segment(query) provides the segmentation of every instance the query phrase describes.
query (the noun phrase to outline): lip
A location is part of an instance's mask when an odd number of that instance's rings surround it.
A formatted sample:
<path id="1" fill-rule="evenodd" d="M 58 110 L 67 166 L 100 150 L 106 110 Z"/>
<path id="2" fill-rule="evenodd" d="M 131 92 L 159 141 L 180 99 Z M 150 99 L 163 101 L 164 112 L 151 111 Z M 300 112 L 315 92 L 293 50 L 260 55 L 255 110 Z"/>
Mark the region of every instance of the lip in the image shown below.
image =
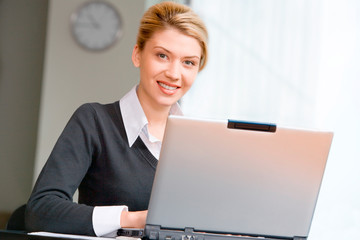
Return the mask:
<path id="1" fill-rule="evenodd" d="M 180 87 L 174 84 L 169 83 L 161 81 L 157 81 L 159 87 L 162 92 L 168 95 L 172 95 L 176 93 L 180 88 Z M 175 88 L 177 89 L 172 89 L 166 88 L 162 85 L 164 85 Z"/>

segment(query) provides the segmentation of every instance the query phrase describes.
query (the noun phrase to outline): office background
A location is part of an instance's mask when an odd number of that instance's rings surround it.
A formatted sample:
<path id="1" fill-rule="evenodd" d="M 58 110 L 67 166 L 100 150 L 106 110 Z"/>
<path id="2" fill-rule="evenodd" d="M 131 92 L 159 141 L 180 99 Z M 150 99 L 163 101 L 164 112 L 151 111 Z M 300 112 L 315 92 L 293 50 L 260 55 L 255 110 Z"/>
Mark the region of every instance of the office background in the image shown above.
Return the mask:
<path id="1" fill-rule="evenodd" d="M 9 212 L 25 202 L 29 196 L 33 182 L 47 158 L 55 142 L 74 110 L 84 102 L 112 102 L 117 100 L 133 86 L 138 80 L 137 69 L 132 66 L 131 57 L 132 48 L 135 42 L 139 21 L 145 9 L 145 4 L 144 0 L 130 1 L 121 1 L 113 0 L 108 1 L 117 8 L 123 19 L 124 35 L 113 47 L 106 51 L 96 52 L 87 51 L 77 45 L 70 32 L 70 16 L 85 0 L 50 1 L 38 0 L 31 1 L 23 0 L 0 0 L 1 16 L 1 39 L 1 70 L 0 89 L 1 93 L 0 152 L 1 165 L 0 170 L 1 180 L 0 185 L 1 190 L 0 207 L 0 212 Z"/>
<path id="2" fill-rule="evenodd" d="M 359 92 L 360 62 L 360 48 L 358 44 L 360 37 L 360 2 L 353 0 L 222 0 L 187 0 L 208 24 L 210 36 L 210 56 L 209 65 L 199 76 L 190 92 L 181 102 L 184 112 L 188 115 L 213 118 L 232 118 L 261 121 L 269 121 L 289 126 L 321 129 L 334 131 L 335 135 L 309 239 L 357 239 L 360 233 L 360 177 L 359 173 L 360 139 L 360 98 Z M 102 103 L 116 101 L 138 81 L 138 72 L 132 65 L 130 58 L 139 20 L 145 9 L 157 0 L 109 0 L 118 10 L 124 21 L 124 37 L 108 50 L 96 53 L 86 51 L 76 44 L 70 33 L 70 15 L 86 0 L 0 0 L 0 210 L 4 219 L 13 209 L 27 201 L 33 183 L 64 126 L 75 109 L 84 102 L 95 101 Z"/>

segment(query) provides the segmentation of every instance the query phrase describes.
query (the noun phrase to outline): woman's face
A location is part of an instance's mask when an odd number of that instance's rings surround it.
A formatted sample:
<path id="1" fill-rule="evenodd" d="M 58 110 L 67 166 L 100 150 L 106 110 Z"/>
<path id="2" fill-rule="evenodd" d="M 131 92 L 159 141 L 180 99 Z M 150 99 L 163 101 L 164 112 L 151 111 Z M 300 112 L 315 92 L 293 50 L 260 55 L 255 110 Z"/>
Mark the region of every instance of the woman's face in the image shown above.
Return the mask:
<path id="1" fill-rule="evenodd" d="M 196 39 L 184 34 L 173 28 L 171 28 L 156 32 L 146 43 L 144 48 L 141 52 L 137 45 L 134 48 L 132 58 L 134 65 L 140 68 L 140 83 L 137 92 L 140 102 L 141 103 L 151 104 L 154 107 L 169 107 L 181 98 L 191 87 L 197 75 L 199 68 L 201 53 L 201 49 L 200 45 Z"/>

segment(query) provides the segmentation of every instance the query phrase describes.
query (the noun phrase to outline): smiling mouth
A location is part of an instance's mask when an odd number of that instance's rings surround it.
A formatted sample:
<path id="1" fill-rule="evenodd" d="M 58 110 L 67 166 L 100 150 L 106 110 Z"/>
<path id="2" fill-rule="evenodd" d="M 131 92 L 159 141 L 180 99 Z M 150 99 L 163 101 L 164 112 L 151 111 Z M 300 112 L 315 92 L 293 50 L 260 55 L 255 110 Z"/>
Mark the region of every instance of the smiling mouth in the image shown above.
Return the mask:
<path id="1" fill-rule="evenodd" d="M 174 86 L 170 86 L 165 84 L 166 83 L 160 82 L 158 82 L 159 85 L 164 88 L 168 90 L 175 90 L 179 87 Z"/>

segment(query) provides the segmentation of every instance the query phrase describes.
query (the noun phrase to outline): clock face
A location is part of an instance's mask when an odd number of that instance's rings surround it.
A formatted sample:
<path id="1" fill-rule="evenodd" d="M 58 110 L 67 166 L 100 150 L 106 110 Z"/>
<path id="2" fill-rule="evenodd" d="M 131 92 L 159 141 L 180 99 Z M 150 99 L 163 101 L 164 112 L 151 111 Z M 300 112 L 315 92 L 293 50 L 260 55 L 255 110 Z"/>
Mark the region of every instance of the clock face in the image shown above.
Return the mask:
<path id="1" fill-rule="evenodd" d="M 90 1 L 81 6 L 71 17 L 71 21 L 72 33 L 77 43 L 83 47 L 87 49 L 97 51 L 106 49 L 113 45 L 122 35 L 122 22 L 120 16 L 114 7 L 108 3 L 104 1 Z"/>

